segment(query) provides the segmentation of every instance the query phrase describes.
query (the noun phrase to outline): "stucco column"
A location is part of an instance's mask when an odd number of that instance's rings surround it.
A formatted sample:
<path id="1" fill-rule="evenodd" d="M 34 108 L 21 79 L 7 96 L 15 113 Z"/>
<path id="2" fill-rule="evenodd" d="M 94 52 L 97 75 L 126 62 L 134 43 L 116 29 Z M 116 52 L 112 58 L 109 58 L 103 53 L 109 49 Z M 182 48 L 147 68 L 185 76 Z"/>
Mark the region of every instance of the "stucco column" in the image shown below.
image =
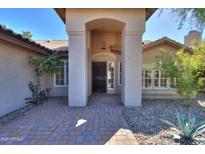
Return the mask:
<path id="1" fill-rule="evenodd" d="M 81 31 L 80 32 L 74 31 L 76 32 L 71 31 L 73 32 L 68 32 L 69 36 L 69 83 L 68 102 L 69 106 L 74 107 L 81 107 L 86 105 L 87 103 L 87 60 L 86 41 L 86 33 Z"/>
<path id="2" fill-rule="evenodd" d="M 123 48 L 122 55 L 123 73 L 122 102 L 123 100 L 124 104 L 126 107 L 139 106 L 141 105 L 142 93 L 141 83 L 142 81 L 141 77 L 142 67 L 142 33 L 125 31 L 124 33 L 123 31 L 123 43 L 122 41 Z"/>

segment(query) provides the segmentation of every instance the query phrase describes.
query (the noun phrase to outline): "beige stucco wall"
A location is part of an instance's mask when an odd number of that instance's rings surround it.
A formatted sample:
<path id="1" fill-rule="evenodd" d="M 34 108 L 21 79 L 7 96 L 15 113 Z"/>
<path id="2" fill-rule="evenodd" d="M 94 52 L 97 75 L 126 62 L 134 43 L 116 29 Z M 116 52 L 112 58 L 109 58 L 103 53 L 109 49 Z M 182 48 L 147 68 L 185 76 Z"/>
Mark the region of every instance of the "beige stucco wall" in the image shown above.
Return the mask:
<path id="1" fill-rule="evenodd" d="M 157 90 L 143 90 L 142 93 L 142 98 L 145 99 L 181 99 L 181 97 L 177 94 L 176 90 L 166 89 L 162 90 L 164 89 L 159 90 L 155 89 Z"/>
<path id="2" fill-rule="evenodd" d="M 36 81 L 36 77 L 34 72 L 28 64 L 28 57 L 32 55 L 33 56 L 39 56 L 38 54 L 34 54 L 34 53 L 27 49 L 25 49 L 7 42 L 1 40 L 0 43 L 0 96 L 0 116 L 1 116 L 16 109 L 25 105 L 25 101 L 23 100 L 27 97 L 30 97 L 30 92 L 27 85 L 29 81 L 35 82 Z"/>
<path id="3" fill-rule="evenodd" d="M 28 64 L 28 57 L 32 55 L 33 56 L 39 56 L 41 55 L 29 50 L 12 44 L 1 40 L 0 43 L 0 72 L 1 70 L 0 77 L 0 116 L 1 116 L 25 105 L 24 98 L 29 97 L 31 94 L 29 90 L 27 85 L 29 81 L 35 82 L 36 80 L 35 74 L 32 68 Z M 121 86 L 118 85 L 118 63 L 121 59 L 121 56 L 117 54 L 98 54 L 101 56 L 97 56 L 97 52 L 94 52 L 91 57 L 91 61 L 115 61 L 115 93 L 121 94 Z M 142 90 L 142 98 L 147 99 L 173 99 L 180 98 L 176 93 L 176 91 L 172 90 Z M 174 55 L 178 49 L 169 45 L 163 44 L 162 45 L 153 47 L 143 52 L 143 64 L 149 63 L 153 62 L 156 56 L 160 54 L 160 50 L 163 49 L 169 52 Z M 51 96 L 68 96 L 68 87 L 54 87 L 54 82 L 53 75 L 45 75 L 42 80 L 44 87 L 52 89 Z M 117 34 L 112 34 L 108 33 L 106 37 L 111 37 L 106 40 L 110 45 L 109 42 L 113 43 L 114 36 Z M 97 51 L 99 46 L 95 46 L 92 50 Z M 117 37 L 114 42 L 116 42 L 117 38 Z"/>
<path id="4" fill-rule="evenodd" d="M 108 48 L 112 45 L 121 45 L 121 36 L 120 32 L 106 32 L 92 31 L 91 34 L 91 54 L 99 52 L 110 52 L 110 48 Z M 106 49 L 102 49 L 103 40 L 104 42 L 105 40 L 105 45 Z"/>
<path id="5" fill-rule="evenodd" d="M 101 50 L 102 44 L 102 40 L 104 39 L 112 44 L 116 43 L 117 45 L 121 43 L 122 51 L 121 59 L 123 66 L 123 77 L 122 84 L 121 88 L 116 89 L 116 93 L 122 91 L 122 100 L 126 106 L 132 106 L 141 105 L 142 88 L 141 87 L 141 73 L 142 63 L 144 64 L 153 62 L 156 56 L 160 54 L 160 49 L 162 48 L 171 52 L 175 53 L 176 49 L 168 45 L 163 45 L 163 44 L 158 47 L 154 47 L 142 52 L 142 36 L 145 29 L 145 9 L 66 9 L 66 27 L 69 37 L 71 45 L 69 48 L 69 53 L 71 57 L 70 63 L 70 75 L 69 79 L 72 83 L 71 89 L 71 93 L 68 94 L 73 97 L 68 100 L 71 102 L 76 102 L 72 105 L 80 106 L 84 106 L 87 102 L 85 95 L 91 95 L 91 89 L 91 58 L 90 56 L 92 52 L 106 52 Z M 118 41 L 114 38 L 114 34 L 106 32 L 103 35 L 99 33 L 95 35 L 91 34 L 89 30 L 96 27 L 104 29 L 100 26 L 93 23 L 91 27 L 85 25 L 90 25 L 90 23 L 98 19 L 115 19 L 124 24 L 124 26 L 121 30 L 122 37 Z M 77 65 L 76 61 L 78 61 L 78 65 L 76 70 L 71 69 L 71 65 Z M 116 73 L 115 77 L 117 78 L 118 74 L 117 70 L 117 66 L 118 62 L 115 62 Z M 80 91 L 76 97 L 70 95 L 76 93 L 76 91 Z M 92 40 L 92 36 L 94 39 L 95 44 L 91 44 Z M 79 85 L 79 81 L 83 81 Z M 116 35 L 115 38 L 120 38 Z M 117 84 L 118 79 L 116 79 Z M 88 80 L 85 79 L 88 77 Z M 105 23 L 105 27 L 107 26 Z M 148 95 L 152 95 L 145 93 Z"/>
<path id="6" fill-rule="evenodd" d="M 29 81 L 36 82 L 36 75 L 34 71 L 30 65 L 28 63 L 28 57 L 31 56 L 38 57 L 42 54 L 38 54 L 28 49 L 9 43 L 5 41 L 1 40 L 0 43 L 0 98 L 0 116 L 13 111 L 25 105 L 25 101 L 24 99 L 31 96 L 31 93 L 27 85 Z M 45 88 L 52 88 L 52 92 L 51 95 L 54 96 L 67 96 L 67 88 L 58 88 L 54 87 L 53 76 L 49 76 L 45 75 L 41 80 L 42 82 L 42 86 Z"/>
<path id="7" fill-rule="evenodd" d="M 60 87 L 54 85 L 54 75 L 47 74 L 44 78 L 45 82 L 46 88 L 51 88 L 50 95 L 53 97 L 64 97 L 68 96 L 68 87 L 70 86 Z"/>
<path id="8" fill-rule="evenodd" d="M 148 49 L 143 51 L 143 64 L 148 64 L 148 67 L 150 63 L 151 65 L 157 60 L 154 58 L 160 55 L 160 51 L 163 50 L 167 51 L 169 54 L 175 56 L 175 55 L 178 50 L 177 48 L 167 44 L 164 43 L 156 46 L 154 46 Z M 180 97 L 176 92 L 176 90 L 174 89 L 143 89 L 142 94 L 142 98 L 145 99 L 179 99 Z"/>
<path id="9" fill-rule="evenodd" d="M 133 31 L 139 31 L 144 32 L 145 28 L 145 9 L 120 9 L 89 9 L 91 8 L 85 9 L 78 9 L 72 8 L 74 9 L 66 9 L 66 24 L 68 33 L 70 30 L 71 32 L 76 31 L 85 31 L 86 29 L 85 24 L 90 21 L 97 19 L 104 18 L 108 18 L 118 20 L 122 22 L 126 23 L 126 29 L 124 30 Z"/>
<path id="10" fill-rule="evenodd" d="M 98 19 L 110 19 L 118 21 L 121 25 L 125 25 L 123 28 L 124 33 L 123 34 L 127 36 L 133 36 L 128 38 L 133 40 L 133 48 L 128 47 L 131 45 L 126 40 L 123 42 L 124 46 L 123 50 L 129 53 L 124 55 L 134 57 L 136 50 L 141 55 L 142 51 L 141 49 L 142 35 L 145 30 L 145 18 L 146 14 L 145 9 L 66 9 L 66 29 L 68 33 L 69 37 L 70 46 L 69 47 L 69 79 L 70 83 L 69 88 L 69 106 L 85 106 L 87 103 L 87 99 L 85 96 L 90 94 L 90 90 L 89 85 L 91 84 L 88 79 L 89 75 L 89 68 L 84 66 L 90 66 L 90 63 L 88 63 L 89 55 L 88 55 L 90 48 L 89 49 L 88 39 L 89 31 L 96 28 L 95 26 L 100 27 L 104 30 L 101 25 L 96 25 L 89 27 L 90 23 Z M 135 71 L 135 74 L 126 67 L 130 67 L 130 65 L 125 65 L 125 71 L 124 71 L 127 77 L 135 75 L 135 79 L 133 76 L 133 81 L 128 80 L 124 80 L 126 89 L 126 99 L 122 99 L 131 106 L 135 104 L 141 104 L 141 85 L 138 86 L 138 81 L 141 81 L 141 75 Z M 132 64 L 136 64 L 137 67 L 140 62 L 142 57 L 138 56 L 134 59 L 132 59 Z M 128 99 L 127 95 L 132 96 L 132 99 Z M 135 88 L 131 82 L 135 82 Z M 77 66 L 75 70 L 73 69 L 74 65 Z M 136 95 L 132 92 L 136 90 Z M 132 49 L 132 52 L 127 51 Z M 138 69 L 141 69 L 140 64 Z M 126 61 L 130 63 L 127 58 Z M 78 61 L 78 63 L 75 62 Z"/>
<path id="11" fill-rule="evenodd" d="M 160 45 L 152 47 L 148 49 L 143 51 L 143 64 L 148 64 L 154 62 L 156 60 L 155 57 L 160 55 L 160 51 L 163 50 L 167 51 L 170 54 L 174 56 L 175 55 L 177 50 L 179 50 L 175 47 L 173 47 L 167 44 L 160 44 Z"/>
<path id="12" fill-rule="evenodd" d="M 121 55 L 111 53 L 109 49 L 102 50 L 100 44 L 98 44 L 98 42 L 102 42 L 103 39 L 107 38 L 106 41 L 110 46 L 112 44 L 117 41 L 114 39 L 116 35 L 115 33 L 104 33 L 103 35 L 98 33 L 96 34 L 92 34 L 93 37 L 91 37 L 91 62 L 94 61 L 113 61 L 115 64 L 115 93 L 117 94 L 121 94 L 121 86 L 118 85 L 118 62 L 121 61 Z M 155 61 L 155 57 L 160 55 L 160 51 L 162 50 L 166 50 L 167 51 L 172 55 L 174 56 L 176 54 L 177 48 L 169 45 L 167 44 L 161 44 L 161 45 L 153 47 L 143 51 L 143 64 L 147 64 L 152 63 Z M 145 99 L 173 99 L 180 98 L 176 93 L 176 91 L 172 89 L 173 90 L 158 90 L 154 89 L 156 90 L 143 90 L 142 93 L 142 98 Z M 90 72 L 89 78 L 90 77 L 91 78 L 92 73 Z M 95 45 L 92 44 L 94 43 Z M 90 87 L 92 86 L 91 84 Z"/>
<path id="13" fill-rule="evenodd" d="M 99 42 L 106 38 L 106 43 L 107 41 L 108 46 L 113 44 L 115 42 L 116 44 L 116 40 L 119 39 L 119 35 L 117 38 L 114 37 L 120 33 L 114 34 L 116 33 L 106 33 L 102 35 L 102 34 L 97 33 L 97 35 L 92 34 L 91 41 L 91 50 L 90 48 L 91 55 L 91 59 L 90 57 L 91 62 L 94 61 L 113 61 L 115 64 L 115 93 L 117 94 L 121 94 L 121 86 L 118 85 L 118 62 L 121 61 L 121 55 L 117 54 L 110 53 L 110 50 L 107 48 L 106 50 L 102 50 L 100 44 L 98 44 L 96 40 L 100 40 Z M 161 44 L 161 45 L 153 47 L 143 51 L 143 64 L 148 64 L 154 62 L 156 56 L 160 55 L 160 52 L 162 49 L 168 51 L 170 54 L 175 55 L 175 54 L 178 49 L 175 47 L 171 46 L 167 44 Z M 142 98 L 145 99 L 172 99 L 181 98 L 177 95 L 175 90 L 143 90 L 142 93 Z M 67 96 L 68 94 L 68 88 L 66 87 L 54 87 L 53 80 L 53 76 L 48 77 L 48 75 L 46 80 L 47 82 L 46 86 L 52 88 L 51 96 Z M 89 81 L 92 82 L 92 73 L 93 72 L 89 71 Z M 93 83 L 89 84 L 89 89 L 91 89 L 92 85 L 92 84 Z M 97 43 L 94 46 L 93 43 Z"/>

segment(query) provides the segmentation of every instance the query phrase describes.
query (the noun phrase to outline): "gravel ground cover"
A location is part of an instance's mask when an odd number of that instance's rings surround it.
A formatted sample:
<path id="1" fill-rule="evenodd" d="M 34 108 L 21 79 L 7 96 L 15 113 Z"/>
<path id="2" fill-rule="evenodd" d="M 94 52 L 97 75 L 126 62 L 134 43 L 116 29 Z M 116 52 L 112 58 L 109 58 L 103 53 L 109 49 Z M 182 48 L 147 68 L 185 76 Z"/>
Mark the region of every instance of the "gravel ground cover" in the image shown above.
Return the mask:
<path id="1" fill-rule="evenodd" d="M 140 144 L 146 144 L 144 145 L 151 144 L 158 144 L 162 145 L 167 144 L 180 144 L 172 140 L 172 135 L 173 131 L 163 124 L 162 123 L 159 119 L 163 119 L 168 120 L 174 123 L 176 123 L 176 118 L 175 114 L 176 108 L 183 107 L 181 108 L 186 108 L 182 102 L 182 100 L 143 100 L 143 103 L 141 107 L 127 108 L 123 109 L 123 114 L 130 128 L 133 132 L 139 143 Z M 203 96 L 198 97 L 198 98 L 191 101 L 190 106 L 191 107 L 193 112 L 197 113 L 197 117 L 201 120 L 205 120 L 205 97 Z"/>

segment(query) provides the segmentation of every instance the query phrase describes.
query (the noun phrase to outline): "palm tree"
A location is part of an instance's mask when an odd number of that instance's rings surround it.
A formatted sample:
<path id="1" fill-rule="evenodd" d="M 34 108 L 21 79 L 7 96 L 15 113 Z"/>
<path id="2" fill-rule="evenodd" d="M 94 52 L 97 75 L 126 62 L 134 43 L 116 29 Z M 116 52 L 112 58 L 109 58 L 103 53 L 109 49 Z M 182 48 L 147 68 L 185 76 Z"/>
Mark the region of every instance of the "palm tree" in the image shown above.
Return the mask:
<path id="1" fill-rule="evenodd" d="M 27 39 L 31 39 L 32 37 L 32 35 L 30 31 L 23 31 L 22 33 L 22 37 Z"/>

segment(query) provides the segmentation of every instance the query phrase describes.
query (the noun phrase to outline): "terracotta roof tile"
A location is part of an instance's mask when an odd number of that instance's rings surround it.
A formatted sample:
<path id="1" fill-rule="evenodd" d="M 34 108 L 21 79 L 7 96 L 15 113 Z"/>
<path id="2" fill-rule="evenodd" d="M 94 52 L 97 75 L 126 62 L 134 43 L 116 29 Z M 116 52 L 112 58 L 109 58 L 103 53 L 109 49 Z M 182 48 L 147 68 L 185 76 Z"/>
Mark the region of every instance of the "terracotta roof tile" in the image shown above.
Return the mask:
<path id="1" fill-rule="evenodd" d="M 58 52 L 68 52 L 68 44 L 69 46 L 68 40 L 35 40 L 36 43 L 41 44 L 41 45 L 46 47 L 54 51 L 55 53 L 55 51 Z"/>
<path id="2" fill-rule="evenodd" d="M 143 49 L 144 50 L 148 49 L 154 46 L 158 45 L 162 43 L 166 43 L 176 47 L 180 49 L 181 48 L 183 48 L 191 52 L 193 50 L 191 48 L 174 40 L 167 37 L 163 37 L 159 39 L 152 42 L 150 42 L 146 44 L 144 44 Z"/>
<path id="3" fill-rule="evenodd" d="M 40 45 L 41 44 L 34 42 L 36 41 L 30 40 L 32 39 L 23 38 L 22 35 L 15 32 L 10 29 L 5 27 L 5 26 L 0 25 L 0 33 L 6 34 L 7 35 L 11 37 L 26 43 L 30 45 L 34 46 L 40 49 L 43 49 L 44 50 L 46 54 L 52 52 L 52 50 L 44 46 Z"/>

